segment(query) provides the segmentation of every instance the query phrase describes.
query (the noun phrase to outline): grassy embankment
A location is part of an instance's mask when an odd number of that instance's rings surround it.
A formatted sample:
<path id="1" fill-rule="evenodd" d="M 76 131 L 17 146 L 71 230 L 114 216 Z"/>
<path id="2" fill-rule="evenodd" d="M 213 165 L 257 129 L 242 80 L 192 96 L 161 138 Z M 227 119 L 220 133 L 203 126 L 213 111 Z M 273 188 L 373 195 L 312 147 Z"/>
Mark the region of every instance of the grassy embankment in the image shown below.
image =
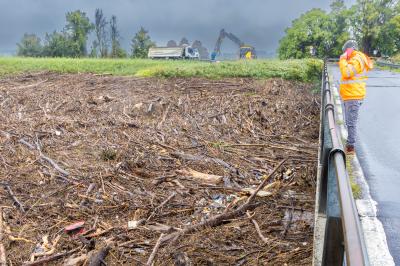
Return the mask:
<path id="1" fill-rule="evenodd" d="M 392 57 L 393 62 L 397 64 L 400 64 L 400 53 Z"/>
<path id="2" fill-rule="evenodd" d="M 127 76 L 152 77 L 203 77 L 215 79 L 221 78 L 232 77 L 271 78 L 275 77 L 306 82 L 311 82 L 320 79 L 323 62 L 319 60 L 307 59 L 309 60 L 288 60 L 284 61 L 278 60 L 229 61 L 217 63 L 213 63 L 202 61 L 184 61 L 136 59 L 96 59 L 40 58 L 0 57 L 0 76 L 24 72 L 45 71 L 51 71 L 63 73 L 88 73 L 120 75 Z"/>

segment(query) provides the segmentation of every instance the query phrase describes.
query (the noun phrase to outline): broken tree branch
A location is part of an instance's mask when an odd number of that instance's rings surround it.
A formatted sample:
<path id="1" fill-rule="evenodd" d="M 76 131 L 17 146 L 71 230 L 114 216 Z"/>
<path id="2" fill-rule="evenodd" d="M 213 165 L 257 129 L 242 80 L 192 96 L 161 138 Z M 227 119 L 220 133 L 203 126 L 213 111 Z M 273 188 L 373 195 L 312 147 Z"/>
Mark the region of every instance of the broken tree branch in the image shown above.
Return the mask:
<path id="1" fill-rule="evenodd" d="M 97 266 L 106 265 L 105 261 L 104 260 L 107 256 L 109 252 L 111 249 L 111 245 L 109 244 L 107 245 L 101 249 L 90 258 L 88 266 Z"/>
<path id="2" fill-rule="evenodd" d="M 184 176 L 191 177 L 197 181 L 207 184 L 214 185 L 216 185 L 222 182 L 223 178 L 223 177 L 218 175 L 208 174 L 202 173 L 189 168 L 188 169 L 178 170 L 176 172 Z"/>
<path id="3" fill-rule="evenodd" d="M 173 198 L 176 196 L 176 192 L 173 192 L 171 195 L 158 206 L 156 207 L 147 219 L 146 221 L 148 221 L 152 218 L 153 218 L 155 214 L 156 214 L 159 209 L 160 209 L 165 205 Z"/>
<path id="4" fill-rule="evenodd" d="M 263 242 L 267 244 L 268 243 L 268 239 L 263 235 L 257 222 L 253 219 L 252 218 L 252 214 L 251 216 L 248 210 L 246 213 L 248 217 L 254 225 L 256 230 L 258 234 L 258 235 Z"/>
<path id="5" fill-rule="evenodd" d="M 23 213 L 25 213 L 25 209 L 24 206 L 18 199 L 13 192 L 10 186 L 6 184 L 4 186 L 10 196 L 14 202 Z"/>
<path id="6" fill-rule="evenodd" d="M 41 149 L 37 149 L 39 152 L 39 158 L 47 162 L 56 170 L 60 173 L 65 176 L 69 176 L 69 172 L 65 170 L 61 167 L 52 159 L 43 154 L 40 150 Z M 18 142 L 26 146 L 31 150 L 35 150 L 35 149 L 34 145 L 31 144 L 23 139 L 20 139 Z"/>
<path id="7" fill-rule="evenodd" d="M 215 163 L 220 165 L 224 167 L 233 173 L 238 174 L 241 178 L 245 178 L 244 177 L 243 175 L 239 173 L 238 169 L 237 169 L 224 161 L 222 159 L 209 157 L 205 156 L 196 156 L 194 155 L 181 152 L 172 152 L 171 155 L 176 158 L 189 161 L 202 161 L 210 163 Z"/>
<path id="8" fill-rule="evenodd" d="M 78 248 L 72 249 L 72 250 L 61 253 L 56 254 L 51 256 L 40 259 L 33 262 L 26 262 L 22 265 L 25 266 L 32 266 L 47 265 L 49 261 L 50 262 L 58 259 L 72 254 L 80 250 L 81 249 L 80 247 Z"/>
<path id="9" fill-rule="evenodd" d="M 0 266 L 5 266 L 7 265 L 6 252 L 4 245 L 4 241 L 3 224 L 3 214 L 1 206 L 0 208 Z"/>
<path id="10" fill-rule="evenodd" d="M 263 181 L 252 193 L 245 203 L 240 206 L 235 210 L 230 212 L 225 212 L 221 214 L 212 217 L 199 223 L 192 225 L 188 226 L 181 231 L 175 232 L 165 236 L 161 241 L 163 243 L 168 241 L 172 239 L 175 241 L 181 236 L 207 227 L 214 227 L 223 223 L 223 221 L 232 219 L 236 217 L 240 216 L 252 207 L 251 205 L 259 191 L 264 188 L 269 180 L 280 168 L 286 161 L 284 158 Z"/>
<path id="11" fill-rule="evenodd" d="M 168 104 L 168 105 L 164 112 L 161 120 L 157 125 L 157 129 L 160 129 L 162 125 L 165 121 L 167 116 L 170 109 L 171 104 Z"/>
<path id="12" fill-rule="evenodd" d="M 93 190 L 96 186 L 96 184 L 94 183 L 90 183 L 90 184 L 85 194 L 85 196 L 89 196 L 89 195 Z M 86 197 L 81 201 L 80 206 L 81 207 L 82 207 L 87 204 L 88 200 L 88 198 Z"/>
<path id="13" fill-rule="evenodd" d="M 152 265 L 159 248 L 162 242 L 164 235 L 165 234 L 161 234 L 155 245 L 151 254 L 148 259 L 147 263 L 146 264 L 147 266 L 151 266 Z"/>
<path id="14" fill-rule="evenodd" d="M 55 161 L 41 153 L 40 154 L 40 158 L 44 160 L 45 161 L 46 161 L 56 170 L 65 176 L 69 176 L 69 172 L 68 172 L 59 166 Z"/>
<path id="15" fill-rule="evenodd" d="M 305 153 L 313 155 L 315 155 L 315 151 L 313 150 L 311 151 L 303 149 L 305 148 L 300 149 L 295 147 L 282 146 L 270 144 L 262 143 L 264 144 L 248 144 L 245 143 L 241 144 L 226 144 L 221 146 L 225 148 L 234 147 L 268 147 L 274 149 L 279 149 Z"/>
<path id="16" fill-rule="evenodd" d="M 31 144 L 23 139 L 20 139 L 18 142 L 25 145 L 26 146 L 31 150 L 35 150 L 37 148 Z"/>

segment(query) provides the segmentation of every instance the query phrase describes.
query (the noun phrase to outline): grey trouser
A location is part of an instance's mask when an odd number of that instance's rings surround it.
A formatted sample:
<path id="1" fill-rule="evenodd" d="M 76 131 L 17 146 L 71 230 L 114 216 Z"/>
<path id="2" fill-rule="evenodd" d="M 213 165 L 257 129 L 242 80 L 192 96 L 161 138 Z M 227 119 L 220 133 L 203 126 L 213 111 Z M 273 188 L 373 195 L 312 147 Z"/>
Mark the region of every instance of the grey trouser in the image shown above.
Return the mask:
<path id="1" fill-rule="evenodd" d="M 358 115 L 359 109 L 362 103 L 362 100 L 346 100 L 345 102 L 344 100 L 345 116 L 345 121 L 348 132 L 347 145 L 353 146 L 355 145 L 357 132 L 356 133 L 357 127 Z"/>

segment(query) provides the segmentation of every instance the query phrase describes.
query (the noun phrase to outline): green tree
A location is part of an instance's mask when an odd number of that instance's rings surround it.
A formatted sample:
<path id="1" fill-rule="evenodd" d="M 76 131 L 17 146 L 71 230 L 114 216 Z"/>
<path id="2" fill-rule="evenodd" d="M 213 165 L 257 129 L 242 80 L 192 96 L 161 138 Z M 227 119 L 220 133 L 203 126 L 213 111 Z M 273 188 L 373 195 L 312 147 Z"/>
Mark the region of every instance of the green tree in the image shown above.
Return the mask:
<path id="1" fill-rule="evenodd" d="M 142 26 L 138 32 L 137 32 L 132 40 L 131 48 L 132 54 L 131 56 L 134 58 L 146 58 L 148 53 L 149 48 L 155 46 L 155 43 L 151 41 L 151 39 L 146 30 L 145 30 Z"/>
<path id="2" fill-rule="evenodd" d="M 385 55 L 391 56 L 400 53 L 400 15 L 397 15 L 392 18 L 389 22 L 385 24 L 380 32 L 378 43 L 378 47 L 379 51 L 380 52 Z"/>
<path id="3" fill-rule="evenodd" d="M 91 49 L 89 55 L 89 57 L 94 58 L 96 58 L 98 55 L 98 48 L 99 46 L 96 40 L 95 39 L 92 43 Z"/>
<path id="4" fill-rule="evenodd" d="M 68 12 L 66 16 L 67 23 L 64 31 L 70 40 L 77 46 L 79 51 L 78 56 L 83 56 L 87 55 L 87 46 L 86 46 L 89 33 L 93 30 L 94 26 L 84 12 L 77 10 L 78 11 Z"/>
<path id="5" fill-rule="evenodd" d="M 85 13 L 78 10 L 79 11 L 69 12 L 66 15 L 67 24 L 61 32 L 54 31 L 53 33 L 46 33 L 45 42 L 43 46 L 41 46 L 39 38 L 35 35 L 25 34 L 20 44 L 17 44 L 18 48 L 18 54 L 22 55 L 31 56 L 65 57 L 80 57 L 88 55 L 86 46 L 89 33 L 92 31 L 93 27 Z M 97 44 L 93 42 L 92 52 L 97 50 Z"/>
<path id="6" fill-rule="evenodd" d="M 210 56 L 207 48 L 202 45 L 201 41 L 197 40 L 195 40 L 192 45 L 192 47 L 197 49 L 199 51 L 200 59 L 208 59 Z"/>
<path id="7" fill-rule="evenodd" d="M 122 49 L 122 48 L 119 41 L 120 37 L 119 32 L 117 26 L 117 19 L 115 15 L 113 15 L 110 21 L 111 48 L 111 52 L 110 56 L 113 58 L 122 58 L 127 57 L 127 55 L 124 49 Z"/>
<path id="8" fill-rule="evenodd" d="M 180 46 L 189 45 L 189 42 L 187 38 L 185 37 L 183 37 L 180 42 L 179 45 Z"/>
<path id="9" fill-rule="evenodd" d="M 285 30 L 286 34 L 280 41 L 278 51 L 280 59 L 295 58 L 300 58 L 311 57 L 310 49 L 313 47 L 316 53 L 315 56 L 322 58 L 330 55 L 334 53 L 335 44 L 331 27 L 331 17 L 324 11 L 320 9 L 312 9 L 293 21 L 291 26 Z"/>
<path id="10" fill-rule="evenodd" d="M 106 30 L 107 22 L 102 10 L 100 9 L 96 9 L 95 12 L 95 18 L 94 29 L 96 37 L 96 45 L 97 43 L 96 51 L 96 55 L 98 51 L 99 52 L 101 57 L 107 57 L 108 55 L 108 45 L 107 34 Z"/>
<path id="11" fill-rule="evenodd" d="M 343 0 L 334 0 L 331 4 L 331 12 L 328 14 L 321 10 L 317 9 L 311 10 L 292 22 L 292 26 L 286 30 L 286 36 L 281 39 L 278 51 L 280 58 L 301 58 L 310 56 L 309 49 L 311 46 L 316 48 L 316 56 L 321 58 L 326 56 L 331 57 L 336 57 L 342 52 L 341 47 L 346 40 L 353 38 L 357 40 L 361 50 L 368 54 L 372 54 L 375 50 L 384 54 L 391 55 L 399 52 L 400 48 L 399 36 L 400 36 L 399 18 L 400 12 L 400 4 L 399 0 L 359 0 L 349 9 L 346 8 Z"/>
<path id="12" fill-rule="evenodd" d="M 55 31 L 50 34 L 46 34 L 45 43 L 43 51 L 43 55 L 49 57 L 77 57 L 81 56 L 81 53 L 79 43 L 73 42 L 65 32 L 60 32 Z"/>
<path id="13" fill-rule="evenodd" d="M 368 54 L 372 54 L 375 49 L 379 50 L 380 36 L 385 36 L 382 32 L 388 22 L 396 15 L 396 11 L 395 7 L 397 4 L 397 0 L 357 0 L 357 2 L 350 10 L 350 14 L 349 18 L 351 27 L 355 37 L 359 43 L 363 51 Z"/>
<path id="14" fill-rule="evenodd" d="M 42 56 L 43 51 L 43 47 L 41 43 L 41 39 L 37 36 L 34 34 L 29 34 L 25 33 L 23 37 L 20 42 L 20 43 L 17 44 L 17 55 L 19 56 L 34 57 L 38 57 Z"/>
<path id="15" fill-rule="evenodd" d="M 350 39 L 350 29 L 348 24 L 349 12 L 344 3 L 344 0 L 335 0 L 330 4 L 331 10 L 330 17 L 331 23 L 329 27 L 332 34 L 332 43 L 333 41 L 332 49 L 329 53 L 329 56 L 339 56 L 342 52 L 342 47 L 345 42 Z"/>
<path id="16" fill-rule="evenodd" d="M 169 47 L 177 47 L 177 44 L 175 40 L 170 40 L 168 41 L 166 46 Z"/>

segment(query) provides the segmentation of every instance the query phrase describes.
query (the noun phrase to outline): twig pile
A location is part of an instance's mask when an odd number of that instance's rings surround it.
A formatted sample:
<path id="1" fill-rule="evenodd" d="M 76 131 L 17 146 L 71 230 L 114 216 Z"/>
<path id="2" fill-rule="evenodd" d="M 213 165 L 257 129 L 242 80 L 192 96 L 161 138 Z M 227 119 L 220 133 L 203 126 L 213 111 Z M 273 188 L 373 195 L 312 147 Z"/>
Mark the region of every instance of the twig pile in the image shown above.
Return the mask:
<path id="1" fill-rule="evenodd" d="M 278 80 L 258 81 L 246 79 L 229 79 L 217 81 L 202 79 L 152 79 L 104 76 L 84 74 L 74 75 L 63 75 L 51 73 L 37 73 L 0 79 L 0 219 L 0 264 L 3 247 L 8 262 L 13 264 L 42 265 L 49 263 L 71 265 L 153 265 L 204 265 L 309 264 L 311 260 L 313 205 L 317 152 L 319 103 L 307 84 Z"/>

